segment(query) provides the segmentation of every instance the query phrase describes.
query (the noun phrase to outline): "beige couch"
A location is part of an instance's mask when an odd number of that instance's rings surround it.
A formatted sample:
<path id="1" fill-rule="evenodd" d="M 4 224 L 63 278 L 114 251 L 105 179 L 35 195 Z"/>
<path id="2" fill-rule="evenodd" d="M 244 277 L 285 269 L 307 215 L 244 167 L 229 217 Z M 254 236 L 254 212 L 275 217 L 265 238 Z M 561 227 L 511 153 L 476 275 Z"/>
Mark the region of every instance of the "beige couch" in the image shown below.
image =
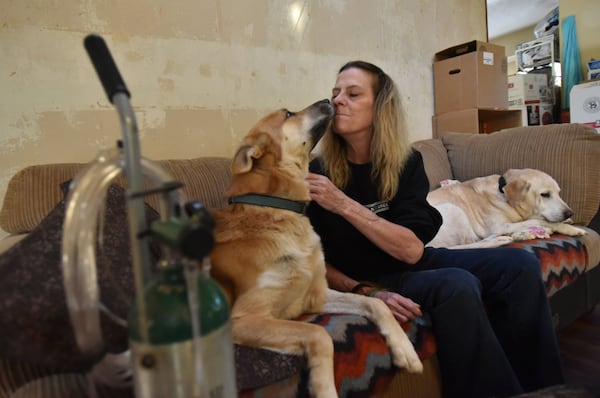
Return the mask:
<path id="1" fill-rule="evenodd" d="M 562 328 L 587 311 L 600 301 L 600 193 L 600 136 L 592 129 L 581 125 L 568 124 L 515 128 L 488 135 L 449 134 L 440 139 L 415 142 L 413 146 L 423 154 L 432 190 L 444 179 L 465 180 L 479 176 L 502 173 L 509 168 L 538 168 L 554 176 L 562 188 L 562 196 L 575 212 L 574 221 L 587 229 L 588 234 L 580 239 L 555 236 L 548 240 L 527 242 L 516 245 L 532 251 L 541 259 L 543 275 L 546 281 L 557 328 Z M 45 216 L 52 211 L 64 195 L 58 185 L 74 176 L 82 164 L 34 165 L 16 174 L 10 181 L 0 215 L 0 227 L 13 235 L 0 242 L 0 252 L 36 229 Z M 229 177 L 228 160 L 221 158 L 200 158 L 192 160 L 176 160 L 162 161 L 161 165 L 183 184 L 187 198 L 200 200 L 211 208 L 224 205 L 222 194 Z M 47 376 L 54 370 L 23 358 L 6 358 L 0 354 L 0 398 L 17 389 L 21 393 L 36 391 L 60 391 L 60 396 L 67 396 L 74 391 L 82 391 L 82 375 L 72 371 L 61 376 Z M 417 376 L 396 372 L 392 379 L 381 383 L 386 386 L 381 396 L 440 397 L 440 385 L 435 355 L 425 361 L 425 373 Z M 282 391 L 294 391 L 301 376 L 296 375 L 262 388 L 263 396 L 283 396 Z M 156 208 L 156 198 L 148 198 L 149 204 Z M 245 391 L 243 396 L 254 396 L 252 391 Z"/>

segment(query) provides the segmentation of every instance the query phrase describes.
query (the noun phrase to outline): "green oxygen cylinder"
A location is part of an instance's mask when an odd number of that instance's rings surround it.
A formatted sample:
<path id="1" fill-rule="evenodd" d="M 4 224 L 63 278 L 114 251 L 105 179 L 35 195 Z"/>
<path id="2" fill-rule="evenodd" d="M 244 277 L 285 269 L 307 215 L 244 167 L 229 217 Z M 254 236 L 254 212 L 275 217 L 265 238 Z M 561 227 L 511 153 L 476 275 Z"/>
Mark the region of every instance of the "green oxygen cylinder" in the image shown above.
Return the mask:
<path id="1" fill-rule="evenodd" d="M 134 373 L 134 389 L 136 398 L 185 398 L 189 397 L 210 398 L 232 398 L 237 396 L 232 336 L 229 304 L 220 286 L 209 276 L 209 256 L 203 257 L 204 265 L 201 270 L 190 260 L 169 251 L 167 255 L 158 265 L 158 270 L 146 285 L 143 294 L 145 315 L 144 322 L 140 322 L 140 307 L 135 302 L 129 314 L 129 337 Z"/>

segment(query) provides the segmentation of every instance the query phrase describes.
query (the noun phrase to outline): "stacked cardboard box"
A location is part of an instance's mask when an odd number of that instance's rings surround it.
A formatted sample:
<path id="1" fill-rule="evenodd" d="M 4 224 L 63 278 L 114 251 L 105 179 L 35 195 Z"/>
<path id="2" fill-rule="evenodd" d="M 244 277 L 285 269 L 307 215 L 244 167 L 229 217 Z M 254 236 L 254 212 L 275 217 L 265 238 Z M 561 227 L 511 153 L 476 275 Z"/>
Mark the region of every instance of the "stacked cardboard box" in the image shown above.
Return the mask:
<path id="1" fill-rule="evenodd" d="M 548 77 L 544 74 L 530 73 L 513 75 L 508 77 L 508 99 L 509 109 L 522 110 L 522 124 L 526 126 L 529 125 L 542 125 L 554 123 L 553 112 L 552 94 L 549 90 L 548 83 Z"/>
<path id="2" fill-rule="evenodd" d="M 508 110 L 507 75 L 506 70 L 507 66 L 504 47 L 478 41 L 473 41 L 446 49 L 435 54 L 434 71 L 435 101 L 435 114 L 432 119 L 433 138 L 438 138 L 447 132 L 482 133 L 490 133 L 504 128 L 515 127 L 521 125 L 521 110 Z"/>

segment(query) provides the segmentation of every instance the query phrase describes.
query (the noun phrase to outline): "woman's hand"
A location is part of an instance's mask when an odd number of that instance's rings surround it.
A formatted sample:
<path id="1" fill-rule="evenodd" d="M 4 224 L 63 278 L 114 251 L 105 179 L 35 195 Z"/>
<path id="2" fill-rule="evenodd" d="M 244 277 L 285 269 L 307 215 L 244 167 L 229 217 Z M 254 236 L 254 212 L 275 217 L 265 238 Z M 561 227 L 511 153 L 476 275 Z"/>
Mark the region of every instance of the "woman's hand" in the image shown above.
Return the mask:
<path id="1" fill-rule="evenodd" d="M 318 203 L 324 209 L 333 213 L 339 214 L 342 207 L 348 198 L 339 188 L 334 185 L 328 177 L 319 174 L 309 173 L 306 179 L 308 183 L 311 199 Z"/>
<path id="2" fill-rule="evenodd" d="M 411 300 L 397 293 L 381 290 L 376 293 L 372 296 L 382 300 L 390 309 L 397 321 L 401 324 L 412 320 L 423 315 L 419 305 Z"/>

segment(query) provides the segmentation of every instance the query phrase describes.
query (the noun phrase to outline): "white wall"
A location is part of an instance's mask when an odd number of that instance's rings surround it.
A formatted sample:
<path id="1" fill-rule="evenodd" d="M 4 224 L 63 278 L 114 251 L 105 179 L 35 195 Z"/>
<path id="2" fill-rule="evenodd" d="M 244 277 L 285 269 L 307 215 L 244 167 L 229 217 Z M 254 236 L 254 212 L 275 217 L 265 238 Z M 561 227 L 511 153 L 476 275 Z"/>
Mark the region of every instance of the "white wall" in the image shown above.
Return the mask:
<path id="1" fill-rule="evenodd" d="M 243 134 L 260 116 L 275 108 L 299 109 L 319 99 L 328 98 L 338 68 L 348 60 L 362 59 L 378 63 L 398 82 L 407 114 L 410 140 L 430 138 L 433 107 L 432 56 L 439 50 L 469 40 L 486 38 L 485 1 L 479 0 L 321 0 L 292 1 L 288 0 L 153 0 L 4 0 L 0 17 L 0 198 L 4 197 L 9 178 L 20 169 L 31 164 L 90 161 L 100 149 L 112 146 L 121 135 L 116 112 L 105 96 L 82 44 L 84 37 L 93 32 L 101 34 L 107 42 L 129 88 L 141 131 L 142 153 L 153 159 L 198 157 L 206 155 L 231 156 Z"/>

